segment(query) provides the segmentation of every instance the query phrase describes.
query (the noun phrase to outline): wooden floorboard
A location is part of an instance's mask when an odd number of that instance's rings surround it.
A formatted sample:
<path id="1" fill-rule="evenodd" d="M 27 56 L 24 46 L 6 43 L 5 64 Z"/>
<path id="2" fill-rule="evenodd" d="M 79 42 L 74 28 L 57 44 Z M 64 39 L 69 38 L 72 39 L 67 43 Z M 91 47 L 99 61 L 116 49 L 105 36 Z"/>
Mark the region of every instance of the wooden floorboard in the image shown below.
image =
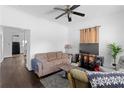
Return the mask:
<path id="1" fill-rule="evenodd" d="M 44 87 L 41 83 L 39 78 L 32 72 L 30 72 L 26 69 L 25 64 L 24 56 L 22 55 L 18 56 L 16 56 L 4 59 L 5 60 L 1 63 L 0 70 L 1 70 L 0 73 L 1 71 L 0 76 L 0 87 L 3 88 L 42 88 Z"/>

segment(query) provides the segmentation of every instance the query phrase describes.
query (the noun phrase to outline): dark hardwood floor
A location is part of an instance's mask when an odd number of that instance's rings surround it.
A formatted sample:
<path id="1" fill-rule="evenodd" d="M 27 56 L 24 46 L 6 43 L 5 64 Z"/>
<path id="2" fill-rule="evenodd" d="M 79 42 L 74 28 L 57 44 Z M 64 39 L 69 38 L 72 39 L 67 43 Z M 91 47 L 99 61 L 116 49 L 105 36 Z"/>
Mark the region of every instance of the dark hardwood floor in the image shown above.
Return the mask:
<path id="1" fill-rule="evenodd" d="M 32 72 L 30 72 L 26 69 L 25 64 L 24 56 L 22 55 L 17 55 L 19 56 L 15 56 L 10 58 L 3 59 L 5 60 L 1 63 L 0 70 L 1 70 L 0 73 L 1 71 L 0 76 L 0 87 L 3 88 L 43 88 L 44 86 L 40 83 L 40 79 Z"/>

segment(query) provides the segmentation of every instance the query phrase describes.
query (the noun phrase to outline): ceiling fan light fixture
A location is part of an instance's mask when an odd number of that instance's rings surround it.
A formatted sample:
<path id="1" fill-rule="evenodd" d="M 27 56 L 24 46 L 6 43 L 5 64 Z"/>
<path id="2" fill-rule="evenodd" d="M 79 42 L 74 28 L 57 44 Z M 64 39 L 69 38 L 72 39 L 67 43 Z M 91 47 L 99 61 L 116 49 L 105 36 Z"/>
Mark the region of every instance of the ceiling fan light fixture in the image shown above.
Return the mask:
<path id="1" fill-rule="evenodd" d="M 68 15 L 72 14 L 77 15 L 83 17 L 86 15 L 83 13 L 78 12 L 74 11 L 72 10 L 74 10 L 80 6 L 81 5 L 77 5 L 69 6 L 71 5 L 66 5 L 66 8 L 64 9 L 58 8 L 54 8 L 54 9 L 62 11 L 63 11 L 65 12 L 55 18 L 56 19 L 60 18 L 61 17 L 66 14 L 67 14 L 68 20 L 68 22 L 71 22 L 72 20 L 70 16 Z"/>

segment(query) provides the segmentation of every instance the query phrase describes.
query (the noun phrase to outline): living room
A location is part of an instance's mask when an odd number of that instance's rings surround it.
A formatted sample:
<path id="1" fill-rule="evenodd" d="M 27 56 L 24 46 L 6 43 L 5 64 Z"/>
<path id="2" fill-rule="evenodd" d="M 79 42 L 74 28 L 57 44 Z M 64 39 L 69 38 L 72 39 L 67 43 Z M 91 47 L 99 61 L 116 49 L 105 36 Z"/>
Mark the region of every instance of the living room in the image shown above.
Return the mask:
<path id="1" fill-rule="evenodd" d="M 54 18 L 61 14 L 63 12 L 54 9 L 54 8 L 58 7 L 63 9 L 67 7 L 66 5 L 30 5 L 31 6 L 23 5 L 10 5 L 12 6 L 1 5 L 0 7 L 1 11 L 0 20 L 0 28 L 1 28 L 0 32 L 0 36 L 4 38 L 4 32 L 7 30 L 4 28 L 13 28 L 17 29 L 18 28 L 23 29 L 30 30 L 30 35 L 25 37 L 29 37 L 28 46 L 27 60 L 26 64 L 26 68 L 30 71 L 32 70 L 32 66 L 31 61 L 36 55 L 36 54 L 43 53 L 56 52 L 61 51 L 65 54 L 65 46 L 69 44 L 71 48 L 68 52 L 69 56 L 73 55 L 74 54 L 79 54 L 80 46 L 80 30 L 83 29 L 98 27 L 99 35 L 98 42 L 99 48 L 98 46 L 99 56 L 105 57 L 104 58 L 104 66 L 109 68 L 113 67 L 112 64 L 113 60 L 110 49 L 108 47 L 109 44 L 116 43 L 123 49 L 124 48 L 123 31 L 122 32 L 124 22 L 123 19 L 124 13 L 122 12 L 124 8 L 124 6 L 118 5 L 103 5 L 105 6 L 99 5 L 81 5 L 74 10 L 83 13 L 85 13 L 85 16 L 83 17 L 71 14 L 72 21 L 68 23 L 68 19 L 66 15 L 56 20 Z M 1 42 L 2 42 L 0 51 L 2 51 L 0 56 L 1 60 L 1 64 L 5 63 L 3 61 L 5 57 L 4 52 L 4 43 L 6 43 L 9 45 L 7 42 L 3 42 L 1 38 Z M 55 86 L 58 84 L 53 84 L 54 86 L 50 85 L 50 86 L 45 83 L 40 79 L 38 78 L 42 83 L 46 84 L 46 85 L 43 86 L 52 87 L 64 87 L 62 86 Z M 119 62 L 119 58 L 124 55 L 124 52 L 121 52 L 117 57 L 117 62 Z M 6 57 L 13 57 L 11 52 L 7 52 L 5 53 L 9 56 Z M 73 5 L 68 6 L 72 8 Z M 64 78 L 65 82 L 67 81 Z M 56 73 L 52 74 L 53 75 Z M 48 76 L 49 77 L 52 75 Z M 22 87 L 24 86 L 19 86 Z"/>

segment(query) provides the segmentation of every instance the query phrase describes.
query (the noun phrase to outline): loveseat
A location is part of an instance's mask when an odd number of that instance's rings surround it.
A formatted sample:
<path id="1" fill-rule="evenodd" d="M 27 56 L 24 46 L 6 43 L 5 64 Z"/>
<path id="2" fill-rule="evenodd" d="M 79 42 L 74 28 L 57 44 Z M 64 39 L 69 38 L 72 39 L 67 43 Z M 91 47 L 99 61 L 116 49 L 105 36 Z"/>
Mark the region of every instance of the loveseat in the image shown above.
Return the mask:
<path id="1" fill-rule="evenodd" d="M 34 72 L 40 77 L 50 74 L 59 70 L 60 70 L 59 67 L 63 65 L 61 64 L 69 64 L 69 58 L 68 54 L 64 53 L 60 51 L 56 52 L 52 52 L 44 53 L 40 53 L 36 54 L 34 60 L 35 58 L 35 64 L 36 62 L 35 67 L 36 65 L 37 69 L 34 69 Z"/>

